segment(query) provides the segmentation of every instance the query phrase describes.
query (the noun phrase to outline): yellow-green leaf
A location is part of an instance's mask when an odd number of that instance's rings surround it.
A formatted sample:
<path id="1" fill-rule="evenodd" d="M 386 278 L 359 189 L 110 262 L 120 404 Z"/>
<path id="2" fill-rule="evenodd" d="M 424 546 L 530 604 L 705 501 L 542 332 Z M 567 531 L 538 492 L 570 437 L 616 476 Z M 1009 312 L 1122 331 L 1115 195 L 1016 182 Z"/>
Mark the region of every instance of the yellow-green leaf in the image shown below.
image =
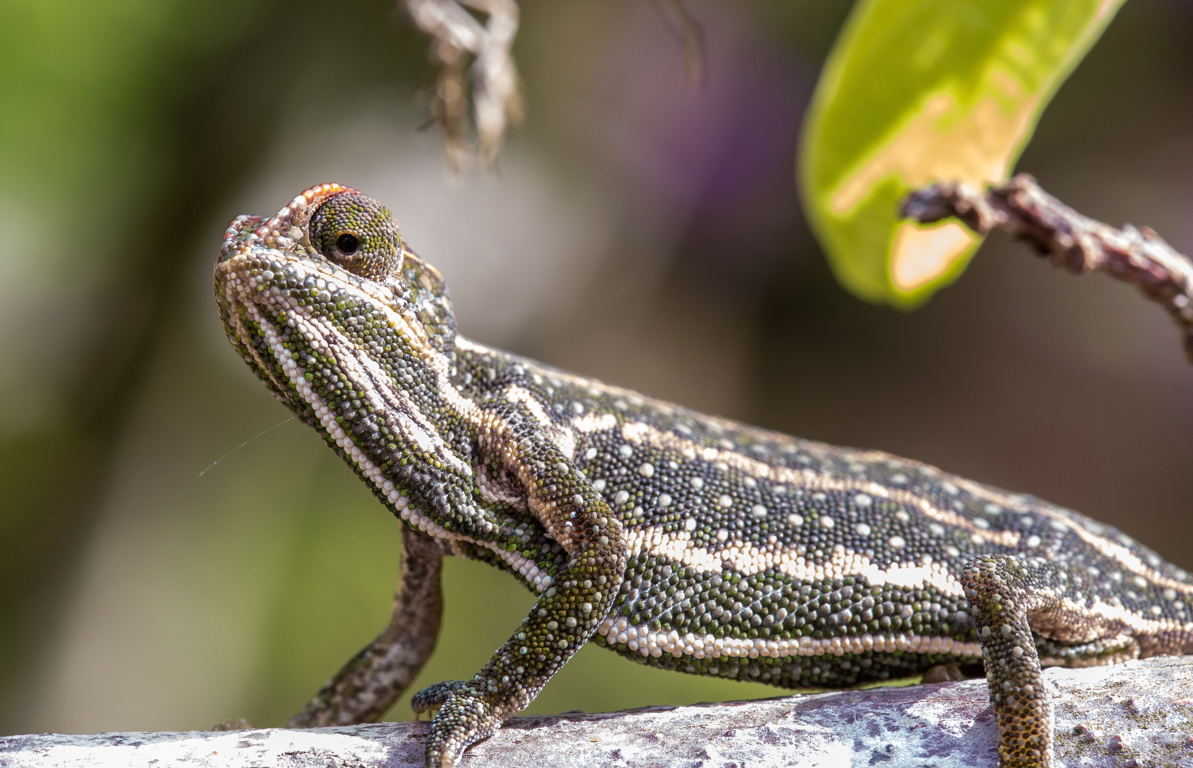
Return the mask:
<path id="1" fill-rule="evenodd" d="M 979 186 L 1006 179 L 1048 101 L 1105 27 L 1123 0 L 859 0 L 827 61 L 806 120 L 799 162 L 801 187 L 806 211 L 841 283 L 864 300 L 913 307 L 959 275 L 981 240 L 956 222 L 924 227 L 897 219 L 896 205 L 908 190 L 938 180 L 962 181 Z"/>

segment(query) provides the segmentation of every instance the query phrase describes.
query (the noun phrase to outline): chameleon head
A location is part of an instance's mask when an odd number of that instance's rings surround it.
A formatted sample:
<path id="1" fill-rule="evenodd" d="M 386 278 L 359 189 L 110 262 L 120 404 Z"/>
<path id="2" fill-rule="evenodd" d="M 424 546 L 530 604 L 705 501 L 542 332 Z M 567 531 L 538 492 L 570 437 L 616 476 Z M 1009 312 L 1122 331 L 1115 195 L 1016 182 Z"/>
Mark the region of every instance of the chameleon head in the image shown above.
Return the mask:
<path id="1" fill-rule="evenodd" d="M 448 379 L 454 356 L 455 325 L 450 301 L 440 275 L 406 247 L 388 209 L 355 190 L 336 184 L 322 184 L 303 192 L 271 218 L 239 216 L 227 230 L 214 273 L 216 301 L 226 334 L 248 365 L 291 410 L 314 427 L 391 502 L 397 475 L 425 468 L 470 473 L 470 464 L 461 458 L 460 441 L 452 437 L 452 424 L 459 423 L 459 401 Z"/>

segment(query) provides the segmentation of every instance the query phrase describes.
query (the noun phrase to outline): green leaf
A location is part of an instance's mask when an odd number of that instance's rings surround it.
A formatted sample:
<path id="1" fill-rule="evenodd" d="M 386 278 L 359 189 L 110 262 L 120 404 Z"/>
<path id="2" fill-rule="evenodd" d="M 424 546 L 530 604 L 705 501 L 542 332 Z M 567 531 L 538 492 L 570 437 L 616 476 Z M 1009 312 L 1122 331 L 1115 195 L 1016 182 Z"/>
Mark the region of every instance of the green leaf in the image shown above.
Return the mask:
<path id="1" fill-rule="evenodd" d="M 925 228 L 896 218 L 896 206 L 906 192 L 936 180 L 963 181 L 977 186 L 1005 181 L 1050 98 L 1104 29 L 1123 0 L 859 0 L 828 59 L 809 110 L 800 151 L 800 183 L 806 212 L 841 283 L 865 300 L 907 308 L 917 305 L 960 275 L 981 239 L 954 221 Z"/>

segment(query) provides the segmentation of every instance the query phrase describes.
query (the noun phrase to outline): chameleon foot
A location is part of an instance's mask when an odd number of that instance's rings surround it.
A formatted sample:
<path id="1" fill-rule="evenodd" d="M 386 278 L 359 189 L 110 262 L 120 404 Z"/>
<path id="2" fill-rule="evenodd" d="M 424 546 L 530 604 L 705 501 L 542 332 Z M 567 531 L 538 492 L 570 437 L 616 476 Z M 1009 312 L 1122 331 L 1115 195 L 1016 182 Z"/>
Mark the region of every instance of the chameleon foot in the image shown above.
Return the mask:
<path id="1" fill-rule="evenodd" d="M 251 730 L 255 728 L 247 719 L 243 718 L 227 719 L 221 723 L 215 724 L 211 729 L 212 732 L 247 730 Z"/>
<path id="2" fill-rule="evenodd" d="M 926 684 L 933 683 L 939 683 L 961 681 L 967 678 L 960 666 L 954 663 L 947 663 L 933 666 L 924 673 L 921 682 Z"/>
<path id="3" fill-rule="evenodd" d="M 438 712 L 433 719 L 426 749 L 426 768 L 450 768 L 456 765 L 464 750 L 473 743 L 491 736 L 504 718 L 496 712 L 494 707 L 481 692 L 476 681 L 447 681 L 430 686 L 415 694 L 412 700 L 412 707 L 417 715 L 438 707 Z"/>

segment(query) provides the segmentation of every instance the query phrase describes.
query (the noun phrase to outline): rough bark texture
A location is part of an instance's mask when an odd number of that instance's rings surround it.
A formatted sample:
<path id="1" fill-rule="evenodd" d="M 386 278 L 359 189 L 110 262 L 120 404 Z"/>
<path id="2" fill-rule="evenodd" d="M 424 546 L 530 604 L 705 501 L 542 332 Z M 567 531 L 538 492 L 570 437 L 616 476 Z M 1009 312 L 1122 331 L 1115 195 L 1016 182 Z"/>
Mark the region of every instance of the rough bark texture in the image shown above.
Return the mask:
<path id="1" fill-rule="evenodd" d="M 996 728 L 983 679 L 964 682 L 795 696 L 769 700 L 589 715 L 580 713 L 513 718 L 490 739 L 471 748 L 464 763 L 472 768 L 509 768 L 526 766 L 667 768 L 788 766 L 836 768 L 842 766 L 996 768 Z M 44 734 L 0 738 L 0 766 L 79 768 L 104 765 L 163 768 L 170 766 L 324 768 L 328 766 L 403 768 L 421 766 L 428 724 L 407 722 L 305 730 L 270 729 L 232 732 L 116 733 L 87 736 Z M 1058 688 L 1056 723 L 1058 766 L 1193 766 L 1193 657 L 1163 657 L 1083 670 L 1050 669 L 1044 677 Z"/>
<path id="2" fill-rule="evenodd" d="M 1193 261 L 1176 251 L 1149 227 L 1136 228 L 1129 224 L 1117 229 L 1078 213 L 1042 190 L 1030 174 L 1018 174 L 1006 185 L 988 187 L 984 194 L 965 184 L 939 183 L 910 193 L 901 205 L 900 214 L 927 224 L 954 217 L 976 232 L 986 234 L 995 229 L 1002 229 L 1031 244 L 1042 255 L 1050 256 L 1053 264 L 1074 273 L 1103 272 L 1139 288 L 1149 298 L 1165 307 L 1181 331 L 1186 354 L 1193 362 Z"/>

